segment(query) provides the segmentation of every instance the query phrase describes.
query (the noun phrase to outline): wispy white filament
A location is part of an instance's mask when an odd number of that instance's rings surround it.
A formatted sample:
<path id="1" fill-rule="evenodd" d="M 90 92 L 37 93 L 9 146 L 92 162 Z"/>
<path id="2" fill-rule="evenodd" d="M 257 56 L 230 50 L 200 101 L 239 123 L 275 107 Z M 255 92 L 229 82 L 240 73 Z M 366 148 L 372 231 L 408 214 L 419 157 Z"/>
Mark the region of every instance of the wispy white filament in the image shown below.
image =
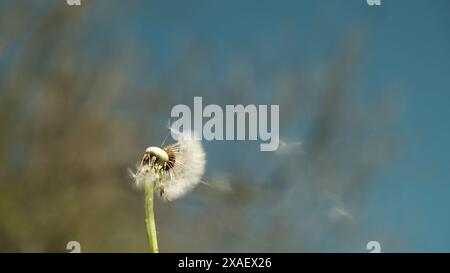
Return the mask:
<path id="1" fill-rule="evenodd" d="M 163 198 L 169 201 L 174 200 L 184 195 L 195 187 L 200 182 L 205 170 L 206 158 L 203 148 L 200 142 L 193 132 L 187 131 L 188 132 L 179 133 L 178 142 L 173 146 L 175 157 L 175 166 L 169 170 L 169 174 L 161 184 L 164 188 Z"/>

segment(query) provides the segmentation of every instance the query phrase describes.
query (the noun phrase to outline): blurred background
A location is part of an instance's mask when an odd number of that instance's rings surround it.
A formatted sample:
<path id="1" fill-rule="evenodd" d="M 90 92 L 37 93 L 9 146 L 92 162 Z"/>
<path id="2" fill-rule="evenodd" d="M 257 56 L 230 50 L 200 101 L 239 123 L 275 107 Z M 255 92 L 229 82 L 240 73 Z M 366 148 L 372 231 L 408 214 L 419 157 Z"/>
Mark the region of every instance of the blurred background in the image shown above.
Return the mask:
<path id="1" fill-rule="evenodd" d="M 155 205 L 160 252 L 365 252 L 368 241 L 379 241 L 382 252 L 450 252 L 450 180 L 448 168 L 449 129 L 450 4 L 447 0 L 382 1 L 382 6 L 368 6 L 365 0 L 267 1 L 161 1 L 81 0 L 81 6 L 68 6 L 64 0 L 28 1 L 0 0 L 0 252 L 65 252 L 68 241 L 80 241 L 82 252 L 146 252 L 147 244 L 144 222 L 143 192 L 136 189 L 126 170 L 139 162 L 146 147 L 160 144 L 166 135 L 171 108 L 180 103 L 193 106 L 193 96 L 203 96 L 203 104 L 280 104 L 280 149 L 275 152 L 260 152 L 260 141 L 203 141 L 208 159 L 204 180 L 209 184 L 199 186 L 184 198 L 170 203 L 158 200 Z"/>

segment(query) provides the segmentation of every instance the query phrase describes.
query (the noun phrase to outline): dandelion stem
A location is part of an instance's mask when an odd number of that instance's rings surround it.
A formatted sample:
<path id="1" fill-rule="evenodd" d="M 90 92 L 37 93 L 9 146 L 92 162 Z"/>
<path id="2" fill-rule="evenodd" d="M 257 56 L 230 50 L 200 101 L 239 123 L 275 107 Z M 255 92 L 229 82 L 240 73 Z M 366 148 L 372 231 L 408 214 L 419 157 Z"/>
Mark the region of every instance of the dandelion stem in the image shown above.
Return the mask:
<path id="1" fill-rule="evenodd" d="M 149 251 L 152 253 L 158 253 L 158 247 L 156 230 L 154 214 L 154 182 L 152 178 L 148 176 L 144 184 L 145 186 L 145 221 L 147 234 L 149 245 Z"/>

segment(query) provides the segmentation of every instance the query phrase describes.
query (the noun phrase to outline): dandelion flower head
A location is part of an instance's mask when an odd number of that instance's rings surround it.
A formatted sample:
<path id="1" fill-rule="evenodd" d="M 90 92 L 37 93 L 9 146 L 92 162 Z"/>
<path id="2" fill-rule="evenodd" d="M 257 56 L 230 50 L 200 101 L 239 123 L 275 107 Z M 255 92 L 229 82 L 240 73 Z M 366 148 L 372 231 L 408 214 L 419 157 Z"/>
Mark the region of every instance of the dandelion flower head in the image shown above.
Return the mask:
<path id="1" fill-rule="evenodd" d="M 186 131 L 184 132 L 174 132 L 178 137 L 178 141 L 174 144 L 168 145 L 161 148 L 157 147 L 151 147 L 147 148 L 136 172 L 132 174 L 137 186 L 141 186 L 148 181 L 152 181 L 157 192 L 159 192 L 159 196 L 165 200 L 170 201 L 180 198 L 190 191 L 200 182 L 205 170 L 206 158 L 203 148 L 200 141 L 192 131 Z"/>

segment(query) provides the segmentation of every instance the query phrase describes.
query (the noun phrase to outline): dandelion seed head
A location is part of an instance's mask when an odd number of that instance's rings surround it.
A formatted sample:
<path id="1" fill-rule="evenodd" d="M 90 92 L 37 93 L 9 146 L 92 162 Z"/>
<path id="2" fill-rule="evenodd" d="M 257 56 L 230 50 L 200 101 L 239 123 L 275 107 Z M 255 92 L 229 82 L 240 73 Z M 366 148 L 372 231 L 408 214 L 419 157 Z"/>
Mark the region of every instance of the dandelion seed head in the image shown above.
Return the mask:
<path id="1" fill-rule="evenodd" d="M 195 187 L 200 182 L 205 170 L 206 158 L 203 148 L 199 140 L 192 131 L 187 131 L 182 133 L 176 132 L 178 141 L 174 144 L 165 146 L 161 148 L 157 147 L 148 147 L 136 172 L 131 174 L 137 186 L 143 185 L 148 175 L 152 176 L 152 180 L 155 188 L 159 194 L 159 196 L 165 200 L 170 201 L 180 198 Z"/>

